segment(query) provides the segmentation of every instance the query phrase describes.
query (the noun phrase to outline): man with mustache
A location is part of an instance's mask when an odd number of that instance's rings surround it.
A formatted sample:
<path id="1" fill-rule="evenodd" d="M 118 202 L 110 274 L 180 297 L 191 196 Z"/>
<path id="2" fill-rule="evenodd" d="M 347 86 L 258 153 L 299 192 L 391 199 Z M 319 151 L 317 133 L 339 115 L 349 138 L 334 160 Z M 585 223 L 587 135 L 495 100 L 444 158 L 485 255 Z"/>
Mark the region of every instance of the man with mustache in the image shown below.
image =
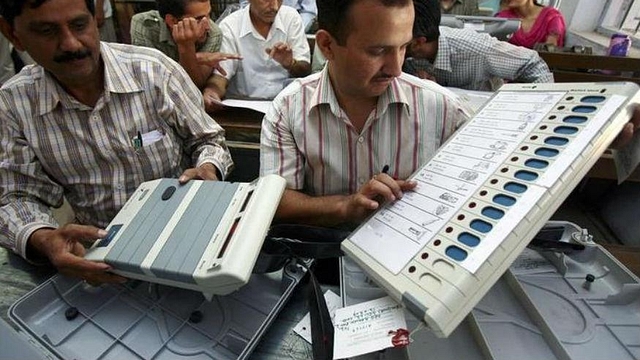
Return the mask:
<path id="1" fill-rule="evenodd" d="M 327 66 L 320 72 L 294 82 L 274 99 L 273 106 L 263 120 L 261 140 L 261 174 L 277 173 L 287 179 L 287 187 L 276 215 L 278 220 L 327 226 L 353 226 L 379 207 L 381 201 L 392 201 L 415 187 L 416 183 L 404 180 L 431 157 L 439 146 L 469 117 L 470 111 L 438 85 L 406 75 L 401 70 L 406 49 L 411 40 L 414 11 L 412 0 L 317 0 L 319 30 L 316 34 L 316 43 L 327 60 Z"/>
<path id="2" fill-rule="evenodd" d="M 300 16 L 295 9 L 282 5 L 282 0 L 250 0 L 249 6 L 235 12 L 223 19 L 220 25 L 223 35 L 221 51 L 225 53 L 237 53 L 243 57 L 243 61 L 231 61 L 220 64 L 226 74 L 218 73 L 210 80 L 204 92 L 205 107 L 211 111 L 218 109 L 216 103 L 224 97 L 267 99 L 273 99 L 284 87 L 288 78 L 305 76 L 310 73 L 310 51 Z"/>
<path id="3" fill-rule="evenodd" d="M 238 59 L 238 56 L 228 55 L 219 53 L 222 37 L 220 30 L 216 24 L 210 19 L 211 7 L 209 0 L 157 0 L 158 9 L 136 14 L 132 17 L 130 30 L 132 44 L 154 48 L 159 50 L 182 65 L 198 88 L 203 89 L 208 79 L 212 77 L 214 68 L 220 69 L 218 63 L 223 60 L 230 59 Z M 217 61 L 213 65 L 200 63 L 197 57 L 198 53 L 209 56 L 217 56 Z"/>
<path id="4" fill-rule="evenodd" d="M 157 50 L 121 44 L 100 42 L 93 0 L 3 0 L 0 4 L 0 29 L 18 50 L 26 50 L 37 64 L 25 68 L 0 88 L 0 241 L 1 245 L 34 262 L 50 261 L 62 273 L 84 279 L 91 283 L 125 281 L 110 273 L 108 264 L 85 261 L 83 243 L 107 236 L 104 228 L 142 182 L 164 177 L 177 177 L 183 183 L 195 178 L 217 180 L 226 177 L 234 164 L 226 147 L 223 129 L 203 111 L 201 94 L 180 66 Z M 51 215 L 50 207 L 60 207 L 65 196 L 76 214 L 76 223 L 60 227 Z"/>

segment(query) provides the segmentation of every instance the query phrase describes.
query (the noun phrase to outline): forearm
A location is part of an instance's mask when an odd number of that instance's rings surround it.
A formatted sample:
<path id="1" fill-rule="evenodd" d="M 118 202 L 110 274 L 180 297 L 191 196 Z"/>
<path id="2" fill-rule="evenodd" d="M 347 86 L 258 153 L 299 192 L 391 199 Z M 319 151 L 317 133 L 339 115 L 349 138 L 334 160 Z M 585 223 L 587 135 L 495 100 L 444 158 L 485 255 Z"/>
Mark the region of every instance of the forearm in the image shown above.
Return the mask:
<path id="1" fill-rule="evenodd" d="M 204 87 L 203 91 L 211 91 L 218 95 L 219 98 L 222 99 L 226 93 L 226 89 L 228 81 L 224 76 L 217 74 L 213 74 L 208 78 Z"/>
<path id="2" fill-rule="evenodd" d="M 207 84 L 207 82 L 213 69 L 209 66 L 201 65 L 197 61 L 195 49 L 195 44 L 194 46 L 178 47 L 179 51 L 179 62 L 192 80 L 199 89 L 203 89 Z"/>
<path id="3" fill-rule="evenodd" d="M 311 72 L 311 66 L 309 62 L 305 61 L 300 61 L 293 59 L 290 65 L 286 67 L 285 67 L 288 71 L 290 76 L 293 77 L 303 77 L 309 75 Z"/>
<path id="4" fill-rule="evenodd" d="M 345 224 L 350 222 L 347 211 L 348 196 L 344 195 L 318 196 L 310 196 L 298 191 L 287 189 L 283 195 L 275 216 L 276 221 L 321 226 L 335 226 Z"/>
<path id="5" fill-rule="evenodd" d="M 539 56 L 536 51 L 532 51 L 529 60 L 520 67 L 514 77 L 515 81 L 527 83 L 546 83 L 554 81 L 553 76 L 547 65 Z"/>

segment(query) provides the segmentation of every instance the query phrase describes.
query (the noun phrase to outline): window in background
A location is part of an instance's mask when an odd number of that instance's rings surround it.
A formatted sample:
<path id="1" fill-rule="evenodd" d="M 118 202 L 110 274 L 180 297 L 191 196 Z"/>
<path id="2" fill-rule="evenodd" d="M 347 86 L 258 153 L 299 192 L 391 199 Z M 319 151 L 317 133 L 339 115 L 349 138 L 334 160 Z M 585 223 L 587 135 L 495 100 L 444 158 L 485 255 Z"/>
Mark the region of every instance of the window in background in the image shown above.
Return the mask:
<path id="1" fill-rule="evenodd" d="M 615 33 L 622 33 L 633 36 L 634 43 L 640 42 L 640 0 L 607 0 L 607 3 L 604 8 L 605 10 L 601 18 L 597 31 L 603 35 L 610 36 Z"/>

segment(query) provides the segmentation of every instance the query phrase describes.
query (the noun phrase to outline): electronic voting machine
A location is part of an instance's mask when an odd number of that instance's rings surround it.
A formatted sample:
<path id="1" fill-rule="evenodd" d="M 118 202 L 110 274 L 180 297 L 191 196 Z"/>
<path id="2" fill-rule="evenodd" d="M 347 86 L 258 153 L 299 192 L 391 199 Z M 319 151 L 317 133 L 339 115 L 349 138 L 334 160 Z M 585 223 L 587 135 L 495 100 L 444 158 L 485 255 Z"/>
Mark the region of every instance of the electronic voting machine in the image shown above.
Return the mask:
<path id="1" fill-rule="evenodd" d="M 342 243 L 342 249 L 390 295 L 430 328 L 439 338 L 448 336 L 488 291 L 557 209 L 630 119 L 632 107 L 639 101 L 638 85 L 631 83 L 608 83 L 566 84 L 507 84 L 500 89 L 471 120 L 448 140 L 431 160 L 410 177 L 419 183 L 415 191 L 405 193 L 402 199 L 384 206 L 367 220 Z"/>
<path id="2" fill-rule="evenodd" d="M 180 186 L 177 179 L 161 179 L 142 183 L 107 228 L 108 235 L 94 243 L 85 256 L 88 260 L 102 261 L 112 266 L 114 273 L 130 278 L 200 291 L 209 299 L 214 295 L 228 294 L 247 283 L 285 187 L 285 180 L 277 175 L 267 175 L 250 183 L 192 180 Z"/>

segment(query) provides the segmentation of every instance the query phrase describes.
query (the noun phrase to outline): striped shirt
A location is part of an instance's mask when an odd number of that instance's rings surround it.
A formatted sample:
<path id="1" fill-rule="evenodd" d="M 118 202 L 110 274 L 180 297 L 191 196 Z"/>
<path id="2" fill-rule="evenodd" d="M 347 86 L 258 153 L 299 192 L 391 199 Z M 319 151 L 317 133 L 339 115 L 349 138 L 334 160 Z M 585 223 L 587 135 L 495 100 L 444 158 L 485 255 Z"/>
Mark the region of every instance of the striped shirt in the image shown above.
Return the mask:
<path id="1" fill-rule="evenodd" d="M 287 187 L 313 195 L 349 194 L 354 192 L 387 164 L 391 166 L 388 174 L 401 179 L 406 178 L 432 157 L 440 146 L 471 113 L 457 99 L 437 84 L 404 74 L 394 80 L 386 91 L 378 98 L 377 108 L 370 114 L 360 134 L 352 125 L 338 103 L 328 75 L 328 66 L 323 71 L 295 81 L 277 96 L 263 121 L 261 137 L 261 175 L 276 173 L 287 179 Z"/>
<path id="2" fill-rule="evenodd" d="M 58 227 L 48 208 L 61 206 L 64 195 L 74 209 L 79 223 L 105 227 L 142 181 L 166 177 L 176 177 L 186 168 L 209 162 L 214 164 L 224 177 L 234 166 L 226 146 L 222 128 L 204 112 L 201 94 L 180 66 L 156 50 L 121 44 L 101 43 L 101 57 L 104 63 L 105 91 L 93 108 L 80 103 L 63 90 L 59 83 L 39 65 L 26 67 L 0 89 L 0 192 L 0 244 L 25 257 L 26 243 L 32 232 L 43 227 Z M 139 134 L 143 137 L 142 147 L 135 147 L 132 140 Z"/>
<path id="3" fill-rule="evenodd" d="M 536 51 L 513 45 L 482 33 L 478 33 L 470 29 L 454 29 L 446 27 L 440 27 L 440 36 L 438 42 L 438 52 L 433 66 L 428 60 L 411 58 L 405 61 L 403 70 L 411 74 L 416 74 L 417 70 L 424 70 L 433 75 L 440 86 L 453 87 L 471 90 L 488 91 L 496 90 L 502 84 L 502 80 L 529 83 L 553 82 L 553 76 L 545 62 L 541 59 Z"/>

